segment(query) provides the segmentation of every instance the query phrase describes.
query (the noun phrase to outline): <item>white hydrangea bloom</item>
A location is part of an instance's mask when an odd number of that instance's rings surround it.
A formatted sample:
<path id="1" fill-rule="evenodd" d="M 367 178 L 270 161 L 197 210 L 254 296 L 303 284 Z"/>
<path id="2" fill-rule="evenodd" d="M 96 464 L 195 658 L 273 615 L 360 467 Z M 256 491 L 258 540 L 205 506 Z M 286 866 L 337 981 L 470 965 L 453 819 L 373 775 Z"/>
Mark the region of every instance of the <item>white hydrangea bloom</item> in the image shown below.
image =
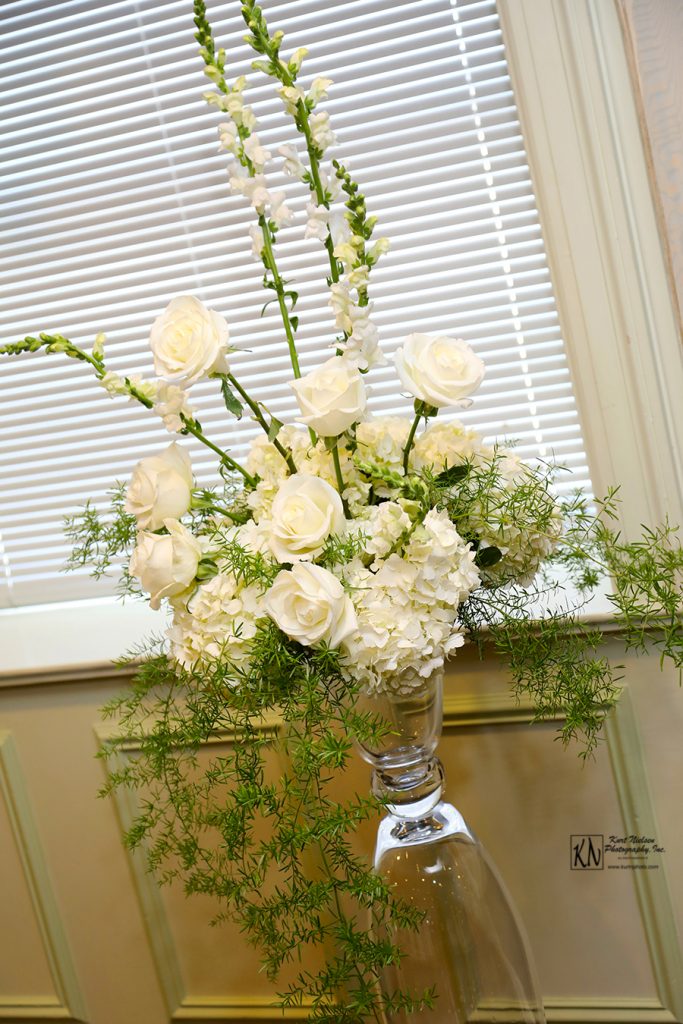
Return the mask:
<path id="1" fill-rule="evenodd" d="M 378 564 L 366 568 L 358 558 L 346 570 L 345 577 L 356 611 L 359 631 L 345 641 L 344 648 L 352 674 L 372 691 L 389 690 L 404 692 L 419 686 L 431 673 L 443 667 L 445 657 L 465 641 L 457 622 L 457 607 L 478 584 L 479 575 L 474 563 L 475 554 L 463 540 L 443 513 L 429 513 L 416 539 L 407 546 L 403 556 L 395 552 Z"/>
<path id="2" fill-rule="evenodd" d="M 175 608 L 173 621 L 168 633 L 172 657 L 187 670 L 220 659 L 231 663 L 239 668 L 248 668 L 250 653 L 250 642 L 256 634 L 258 620 L 264 617 L 262 591 L 258 587 L 241 585 L 231 573 L 221 573 L 199 586 L 187 605 Z"/>
<path id="3" fill-rule="evenodd" d="M 363 459 L 376 463 L 398 473 L 403 474 L 403 451 L 410 431 L 411 421 L 404 417 L 380 417 L 366 421 L 358 425 L 356 435 L 359 456 Z"/>
<path id="4" fill-rule="evenodd" d="M 411 527 L 412 520 L 398 501 L 385 501 L 378 505 L 366 507 L 360 515 L 351 522 L 350 533 L 365 537 L 363 546 L 365 555 L 378 560 L 386 557 Z"/>
<path id="5" fill-rule="evenodd" d="M 500 480 L 492 501 L 487 502 L 485 508 L 475 505 L 468 519 L 468 529 L 480 537 L 484 546 L 495 546 L 503 553 L 503 559 L 484 573 L 485 578 L 493 580 L 512 576 L 523 585 L 529 584 L 533 579 L 541 562 L 554 551 L 561 528 L 561 519 L 553 503 L 553 499 L 539 488 L 538 499 L 546 508 L 549 514 L 549 527 L 546 533 L 520 526 L 514 511 L 515 489 L 538 485 L 528 466 L 512 451 L 496 450 L 484 444 L 476 431 L 465 428 L 461 422 L 434 423 L 417 439 L 411 454 L 411 467 L 418 470 L 428 468 L 437 473 L 448 467 L 470 463 L 476 468 L 491 467 Z"/>
<path id="6" fill-rule="evenodd" d="M 493 456 L 493 450 L 483 445 L 480 435 L 475 431 L 467 428 L 459 421 L 444 423 L 437 421 L 428 427 L 422 434 L 417 437 L 410 458 L 411 466 L 418 470 L 422 470 L 428 468 L 437 473 L 448 467 L 464 464 L 476 458 Z"/>

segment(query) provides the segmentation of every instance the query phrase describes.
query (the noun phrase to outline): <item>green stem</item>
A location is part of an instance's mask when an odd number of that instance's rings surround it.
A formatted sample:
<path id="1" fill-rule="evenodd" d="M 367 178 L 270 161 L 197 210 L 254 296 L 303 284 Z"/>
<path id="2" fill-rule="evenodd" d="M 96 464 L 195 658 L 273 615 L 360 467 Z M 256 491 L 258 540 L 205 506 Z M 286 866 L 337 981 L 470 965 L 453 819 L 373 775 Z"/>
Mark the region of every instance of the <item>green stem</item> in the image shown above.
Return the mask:
<path id="1" fill-rule="evenodd" d="M 334 446 L 331 450 L 337 484 L 337 488 L 342 499 L 343 506 L 345 514 L 348 518 L 349 512 L 347 504 L 343 496 L 343 492 L 345 488 L 341 467 L 338 448 L 338 439 Z"/>
<path id="2" fill-rule="evenodd" d="M 232 374 L 228 374 L 228 379 L 239 394 L 251 410 L 256 420 L 261 426 L 269 437 L 271 425 L 265 418 L 257 402 L 255 402 Z M 271 442 L 287 464 L 288 467 L 293 474 L 297 472 L 297 468 L 292 455 L 291 451 L 286 450 L 275 436 Z"/>
<path id="3" fill-rule="evenodd" d="M 412 448 L 415 435 L 417 428 L 422 417 L 422 410 L 420 409 L 416 414 L 409 433 L 404 451 L 403 463 L 404 473 L 408 476 L 409 468 L 409 456 Z"/>
<path id="4" fill-rule="evenodd" d="M 291 362 L 295 377 L 300 379 L 301 373 L 293 333 L 285 298 L 283 282 L 279 274 L 272 246 L 272 239 L 267 219 L 264 214 L 260 214 L 258 219 L 263 235 L 265 260 L 272 275 L 289 350 Z"/>
<path id="5" fill-rule="evenodd" d="M 211 442 L 202 432 L 196 424 L 194 420 L 189 419 L 181 413 L 180 417 L 186 430 L 194 436 L 206 446 L 216 453 L 220 458 L 222 463 L 241 474 L 248 485 L 252 487 L 256 486 L 256 480 L 237 462 L 227 453 Z"/>
<path id="6" fill-rule="evenodd" d="M 348 919 L 342 908 L 337 887 L 337 877 L 329 863 L 322 839 L 317 845 L 325 871 L 332 885 L 333 896 L 335 904 L 337 919 L 344 928 L 348 927 Z M 365 987 L 367 983 L 366 979 L 356 963 L 353 969 L 360 983 L 361 989 Z M 375 1020 L 378 1024 L 382 1024 L 377 1003 L 373 1002 L 371 1009 Z M 316 777 L 316 793 L 319 805 L 324 805 L 319 781 Z M 379 979 L 376 969 L 371 969 L 374 984 L 378 985 Z"/>

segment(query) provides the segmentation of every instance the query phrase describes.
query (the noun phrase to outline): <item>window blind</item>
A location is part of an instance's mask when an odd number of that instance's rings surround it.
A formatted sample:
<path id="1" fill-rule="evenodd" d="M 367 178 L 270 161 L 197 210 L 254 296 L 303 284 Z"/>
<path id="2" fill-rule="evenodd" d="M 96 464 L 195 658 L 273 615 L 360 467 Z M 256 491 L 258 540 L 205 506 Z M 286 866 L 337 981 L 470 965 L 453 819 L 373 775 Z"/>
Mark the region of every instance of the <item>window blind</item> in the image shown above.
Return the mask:
<path id="1" fill-rule="evenodd" d="M 57 330 L 88 348 L 97 331 L 106 331 L 108 363 L 117 372 L 152 374 L 147 338 L 152 321 L 174 295 L 192 293 L 227 317 L 238 352 L 233 358 L 236 376 L 282 420 L 296 414 L 287 349 L 274 306 L 262 316 L 261 266 L 250 252 L 251 211 L 227 186 L 227 156 L 217 150 L 217 115 L 201 99 L 208 87 L 193 37 L 192 0 L 116 0 L 94 4 L 83 0 L 5 0 L 2 17 L 4 138 L 2 176 L 4 233 L 0 304 L 1 336 L 8 341 L 41 330 Z M 285 31 L 284 53 L 307 44 L 302 82 L 322 73 L 335 80 L 326 108 L 338 137 L 337 151 L 357 178 L 392 247 L 374 272 L 371 293 L 383 348 L 388 356 L 410 331 L 459 335 L 471 343 L 487 364 L 486 380 L 463 419 L 489 437 L 514 438 L 523 457 L 555 458 L 574 471 L 570 486 L 589 485 L 584 447 L 494 0 L 355 0 L 265 0 L 269 23 Z M 122 400 L 108 400 L 84 365 L 41 354 L 0 364 L 0 606 L 99 596 L 115 584 L 60 572 L 68 552 L 61 519 L 89 499 L 103 506 L 111 481 L 128 477 L 134 462 L 171 441 L 156 418 Z M 334 331 L 324 283 L 325 259 L 319 241 L 304 239 L 306 189 L 282 175 L 276 159 L 268 169 L 271 186 L 284 189 L 297 218 L 281 235 L 277 250 L 281 271 L 300 293 L 298 344 L 304 373 L 329 356 Z M 257 110 L 261 140 L 274 154 L 293 134 L 271 82 L 250 70 L 238 0 L 209 5 L 218 41 L 226 48 L 231 75 L 249 74 L 248 102 Z M 191 389 L 206 434 L 240 457 L 257 429 L 252 423 L 231 421 L 212 382 Z M 374 414 L 410 412 L 391 365 L 370 375 Z M 187 439 L 199 479 L 209 481 L 215 471 L 209 452 Z"/>

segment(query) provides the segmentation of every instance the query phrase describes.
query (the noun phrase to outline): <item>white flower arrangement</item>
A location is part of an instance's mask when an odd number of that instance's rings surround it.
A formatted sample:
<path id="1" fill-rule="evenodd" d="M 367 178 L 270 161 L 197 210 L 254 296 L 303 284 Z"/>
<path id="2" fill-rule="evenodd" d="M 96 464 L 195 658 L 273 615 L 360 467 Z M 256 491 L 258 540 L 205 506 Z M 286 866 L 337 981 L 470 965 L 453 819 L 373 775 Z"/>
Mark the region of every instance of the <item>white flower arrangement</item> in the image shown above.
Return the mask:
<path id="1" fill-rule="evenodd" d="M 683 666 L 682 603 L 683 552 L 668 523 L 627 544 L 608 524 L 617 512 L 613 491 L 593 511 L 583 496 L 557 501 L 546 467 L 525 465 L 511 449 L 491 446 L 459 421 L 435 419 L 442 410 L 467 408 L 484 379 L 484 363 L 463 339 L 410 333 L 394 355 L 397 383 L 413 400 L 413 416 L 373 417 L 366 375 L 385 363 L 369 293 L 372 270 L 389 249 L 346 166 L 325 154 L 337 143 L 328 112 L 319 108 L 334 83 L 319 76 L 306 89 L 297 81 L 307 49 L 281 58 L 282 33 L 271 34 L 256 0 L 242 2 L 248 42 L 259 57 L 252 66 L 277 82 L 278 94 L 297 131 L 297 142 L 279 147 L 282 170 L 309 190 L 304 237 L 321 240 L 336 333 L 318 367 L 302 376 L 296 344 L 296 294 L 282 281 L 276 257 L 277 233 L 294 219 L 283 194 L 268 186 L 274 157 L 260 142 L 255 111 L 243 101 L 248 79 L 226 80 L 225 51 L 216 49 L 203 0 L 194 0 L 197 37 L 211 90 L 205 100 L 228 118 L 219 125 L 220 148 L 232 156 L 227 174 L 232 193 L 252 207 L 251 253 L 264 267 L 264 284 L 277 301 L 292 368 L 291 384 L 300 412 L 297 423 L 283 424 L 247 392 L 233 372 L 229 324 L 195 296 L 175 296 L 151 326 L 150 345 L 156 377 L 123 376 L 107 369 L 103 334 L 88 352 L 61 335 L 44 333 L 1 347 L 0 354 L 60 353 L 89 365 L 107 396 L 136 400 L 159 417 L 170 434 L 194 437 L 218 458 L 214 488 L 196 488 L 189 454 L 178 440 L 137 463 L 125 493 L 115 492 L 112 517 L 105 522 L 92 507 L 70 522 L 74 565 L 93 564 L 96 576 L 125 557 L 124 587 L 172 613 L 164 650 L 150 653 L 133 688 L 111 710 L 123 711 L 124 734 L 111 749 L 133 739 L 142 754 L 111 783 L 135 788 L 157 783 L 156 796 L 128 833 L 131 845 L 150 838 L 153 862 L 182 863 L 189 890 L 215 894 L 260 948 L 270 977 L 304 944 L 327 944 L 332 933 L 341 951 L 318 977 L 303 973 L 282 998 L 282 1007 L 300 1006 L 313 992 L 315 1021 L 384 1019 L 388 1006 L 431 1006 L 431 996 L 397 993 L 387 1001 L 377 988 L 382 964 L 397 963 L 395 948 L 353 922 L 369 908 L 379 929 L 420 925 L 374 873 L 355 858 L 344 837 L 378 809 L 372 800 L 340 804 L 328 788 L 348 761 L 351 741 L 378 741 L 383 726 L 352 706 L 360 693 L 400 695 L 416 690 L 468 641 L 488 642 L 508 660 L 516 690 L 529 690 L 540 716 L 563 717 L 562 739 L 585 735 L 588 751 L 619 691 L 610 664 L 596 652 L 597 636 L 574 618 L 572 608 L 533 622 L 547 564 L 561 563 L 587 592 L 605 575 L 613 577 L 615 615 L 630 646 L 642 649 L 651 638 L 678 667 Z M 205 435 L 189 396 L 198 381 L 215 381 L 230 415 L 250 414 L 260 430 L 243 464 Z M 276 712 L 290 729 L 284 743 L 292 764 L 276 786 L 266 783 L 264 722 Z M 195 786 L 196 750 L 223 729 L 240 736 L 231 755 L 221 755 Z M 310 847 L 322 858 L 321 884 L 312 887 L 298 863 Z M 218 829 L 218 842 L 201 849 L 208 824 Z M 276 897 L 263 887 L 270 868 L 277 873 Z M 258 839 L 264 820 L 274 838 Z"/>

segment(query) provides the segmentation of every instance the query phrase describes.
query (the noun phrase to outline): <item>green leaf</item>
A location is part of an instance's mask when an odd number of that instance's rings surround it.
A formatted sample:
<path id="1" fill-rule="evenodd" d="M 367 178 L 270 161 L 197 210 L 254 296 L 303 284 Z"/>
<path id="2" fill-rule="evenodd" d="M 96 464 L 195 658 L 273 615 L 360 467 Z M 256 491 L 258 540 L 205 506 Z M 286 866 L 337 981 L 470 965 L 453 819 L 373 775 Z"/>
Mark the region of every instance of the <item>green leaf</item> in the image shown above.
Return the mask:
<path id="1" fill-rule="evenodd" d="M 220 374 L 221 380 L 221 391 L 227 410 L 235 415 L 238 420 L 241 419 L 243 412 L 243 406 L 230 387 L 226 377 Z"/>
<path id="2" fill-rule="evenodd" d="M 291 316 L 290 318 L 290 322 L 292 327 L 294 331 L 297 331 L 299 323 L 299 319 L 298 316 Z"/>
<path id="3" fill-rule="evenodd" d="M 447 468 L 436 476 L 437 482 L 446 486 L 452 486 L 468 475 L 470 468 L 469 464 L 465 463 L 460 465 L 455 465 Z"/>
<path id="4" fill-rule="evenodd" d="M 485 548 L 480 548 L 476 556 L 475 561 L 476 565 L 480 568 L 488 568 L 498 563 L 502 558 L 502 552 L 496 546 L 490 546 Z"/>
<path id="5" fill-rule="evenodd" d="M 267 434 L 268 440 L 272 442 L 275 438 L 280 430 L 283 426 L 283 423 L 276 418 L 272 417 Z"/>
<path id="6" fill-rule="evenodd" d="M 199 561 L 196 575 L 198 580 L 203 581 L 213 578 L 218 572 L 218 566 L 214 560 L 207 556 L 200 559 Z"/>

